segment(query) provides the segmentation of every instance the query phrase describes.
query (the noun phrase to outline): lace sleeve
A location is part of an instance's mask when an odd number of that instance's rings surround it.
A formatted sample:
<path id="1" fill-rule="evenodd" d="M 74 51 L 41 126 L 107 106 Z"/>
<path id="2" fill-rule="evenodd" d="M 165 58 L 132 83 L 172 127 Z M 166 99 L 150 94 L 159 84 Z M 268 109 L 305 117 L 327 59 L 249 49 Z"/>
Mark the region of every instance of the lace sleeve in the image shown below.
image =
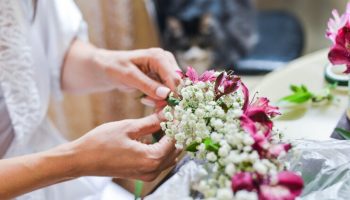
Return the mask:
<path id="1" fill-rule="evenodd" d="M 45 7 L 45 9 L 52 9 L 53 18 L 50 22 L 47 27 L 50 28 L 51 33 L 49 37 L 50 48 L 48 48 L 48 58 L 51 63 L 51 93 L 54 98 L 59 100 L 62 99 L 61 84 L 61 69 L 66 53 L 70 47 L 73 40 L 77 38 L 86 41 L 88 40 L 87 33 L 87 26 L 84 20 L 83 20 L 81 12 L 73 1 L 74 0 L 54 0 L 50 2 L 54 5 L 49 7 Z"/>

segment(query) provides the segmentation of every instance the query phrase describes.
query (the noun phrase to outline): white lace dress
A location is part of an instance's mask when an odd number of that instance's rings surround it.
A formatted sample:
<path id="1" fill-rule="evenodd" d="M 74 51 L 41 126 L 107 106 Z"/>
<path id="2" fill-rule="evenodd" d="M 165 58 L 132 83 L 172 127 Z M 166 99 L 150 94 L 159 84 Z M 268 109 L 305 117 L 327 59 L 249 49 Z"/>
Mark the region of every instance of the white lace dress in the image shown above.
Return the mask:
<path id="1" fill-rule="evenodd" d="M 2 123 L 0 123 L 0 157 L 10 157 L 37 152 L 53 147 L 65 141 L 47 119 L 47 109 L 50 96 L 60 97 L 60 70 L 66 52 L 75 37 L 85 38 L 85 24 L 78 9 L 72 0 L 38 0 L 36 13 L 34 18 L 32 0 L 0 0 L 0 116 Z M 132 199 L 132 195 L 112 184 L 109 178 L 90 177 L 77 179 L 72 181 L 62 183 L 32 192 L 17 198 L 19 200 L 77 200 L 122 199 Z"/>

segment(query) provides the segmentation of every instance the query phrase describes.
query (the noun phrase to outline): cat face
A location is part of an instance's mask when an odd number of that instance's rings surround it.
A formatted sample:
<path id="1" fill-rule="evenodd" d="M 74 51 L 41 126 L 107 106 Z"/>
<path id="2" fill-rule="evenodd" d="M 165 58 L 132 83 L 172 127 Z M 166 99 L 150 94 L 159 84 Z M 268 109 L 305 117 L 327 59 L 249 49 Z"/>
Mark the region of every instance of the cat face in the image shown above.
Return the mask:
<path id="1" fill-rule="evenodd" d="M 169 50 L 174 53 L 179 62 L 180 66 L 191 66 L 195 68 L 198 72 L 203 72 L 209 68 L 213 63 L 213 50 L 215 45 L 214 36 L 214 30 L 215 22 L 213 18 L 208 14 L 206 14 L 201 17 L 190 21 L 182 21 L 173 17 L 169 17 L 166 22 L 166 29 L 164 33 L 164 42 L 165 48 Z"/>

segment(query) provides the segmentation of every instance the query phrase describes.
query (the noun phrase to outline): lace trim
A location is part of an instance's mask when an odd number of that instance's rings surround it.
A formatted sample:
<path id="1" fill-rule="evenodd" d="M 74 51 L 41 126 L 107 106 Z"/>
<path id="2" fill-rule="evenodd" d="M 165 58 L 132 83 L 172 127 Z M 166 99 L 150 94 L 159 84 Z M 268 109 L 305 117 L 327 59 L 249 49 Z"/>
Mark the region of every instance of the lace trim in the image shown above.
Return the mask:
<path id="1" fill-rule="evenodd" d="M 19 2 L 14 0 L 1 0 L 0 5 L 0 82 L 8 109 L 16 135 L 15 139 L 19 142 L 23 142 L 25 141 L 23 137 L 29 134 L 33 129 L 39 125 L 40 113 L 40 98 L 34 77 L 33 64 L 32 56 L 30 47 L 27 43 L 27 39 L 24 30 L 25 27 L 23 21 L 21 21 L 21 15 Z"/>

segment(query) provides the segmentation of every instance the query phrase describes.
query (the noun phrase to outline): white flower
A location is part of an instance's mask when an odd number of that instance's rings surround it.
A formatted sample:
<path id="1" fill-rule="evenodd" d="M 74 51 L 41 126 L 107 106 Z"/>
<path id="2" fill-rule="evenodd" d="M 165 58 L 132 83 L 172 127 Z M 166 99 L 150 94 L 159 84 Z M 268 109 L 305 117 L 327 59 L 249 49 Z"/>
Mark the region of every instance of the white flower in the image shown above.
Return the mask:
<path id="1" fill-rule="evenodd" d="M 265 175 L 267 173 L 268 169 L 262 162 L 258 161 L 256 161 L 253 166 L 254 169 L 260 174 Z"/>
<path id="2" fill-rule="evenodd" d="M 224 157 L 225 157 L 229 154 L 230 148 L 230 147 L 226 145 L 222 145 L 224 146 L 221 146 L 218 152 L 219 156 Z"/>
<path id="3" fill-rule="evenodd" d="M 166 122 L 161 122 L 160 125 L 162 130 L 165 131 L 167 127 L 166 126 Z"/>
<path id="4" fill-rule="evenodd" d="M 256 193 L 254 192 L 250 192 L 245 190 L 242 190 L 238 191 L 235 195 L 235 200 L 258 200 L 258 197 Z"/>
<path id="5" fill-rule="evenodd" d="M 217 157 L 215 153 L 211 152 L 209 152 L 206 157 L 208 161 L 215 162 L 217 159 Z"/>
<path id="6" fill-rule="evenodd" d="M 218 132 L 213 132 L 211 135 L 211 139 L 212 139 L 214 143 L 219 143 L 222 137 L 222 135 L 217 133 Z"/>
<path id="7" fill-rule="evenodd" d="M 225 172 L 228 176 L 232 177 L 236 170 L 234 165 L 231 163 L 229 164 L 225 167 Z"/>
<path id="8" fill-rule="evenodd" d="M 170 113 L 172 112 L 166 112 L 165 111 L 164 116 L 166 119 L 166 120 L 171 121 L 175 120 L 174 119 L 172 114 Z"/>
<path id="9" fill-rule="evenodd" d="M 245 136 L 244 134 L 243 142 L 245 145 L 250 146 L 253 144 L 254 144 L 254 140 L 250 135 L 246 134 Z"/>
<path id="10" fill-rule="evenodd" d="M 201 92 L 196 92 L 195 95 L 198 101 L 202 101 L 204 98 L 203 93 Z"/>
<path id="11" fill-rule="evenodd" d="M 221 188 L 223 189 L 218 189 L 217 194 L 216 196 L 218 200 L 232 200 L 234 196 L 233 197 L 233 193 L 231 189 L 227 188 Z"/>

